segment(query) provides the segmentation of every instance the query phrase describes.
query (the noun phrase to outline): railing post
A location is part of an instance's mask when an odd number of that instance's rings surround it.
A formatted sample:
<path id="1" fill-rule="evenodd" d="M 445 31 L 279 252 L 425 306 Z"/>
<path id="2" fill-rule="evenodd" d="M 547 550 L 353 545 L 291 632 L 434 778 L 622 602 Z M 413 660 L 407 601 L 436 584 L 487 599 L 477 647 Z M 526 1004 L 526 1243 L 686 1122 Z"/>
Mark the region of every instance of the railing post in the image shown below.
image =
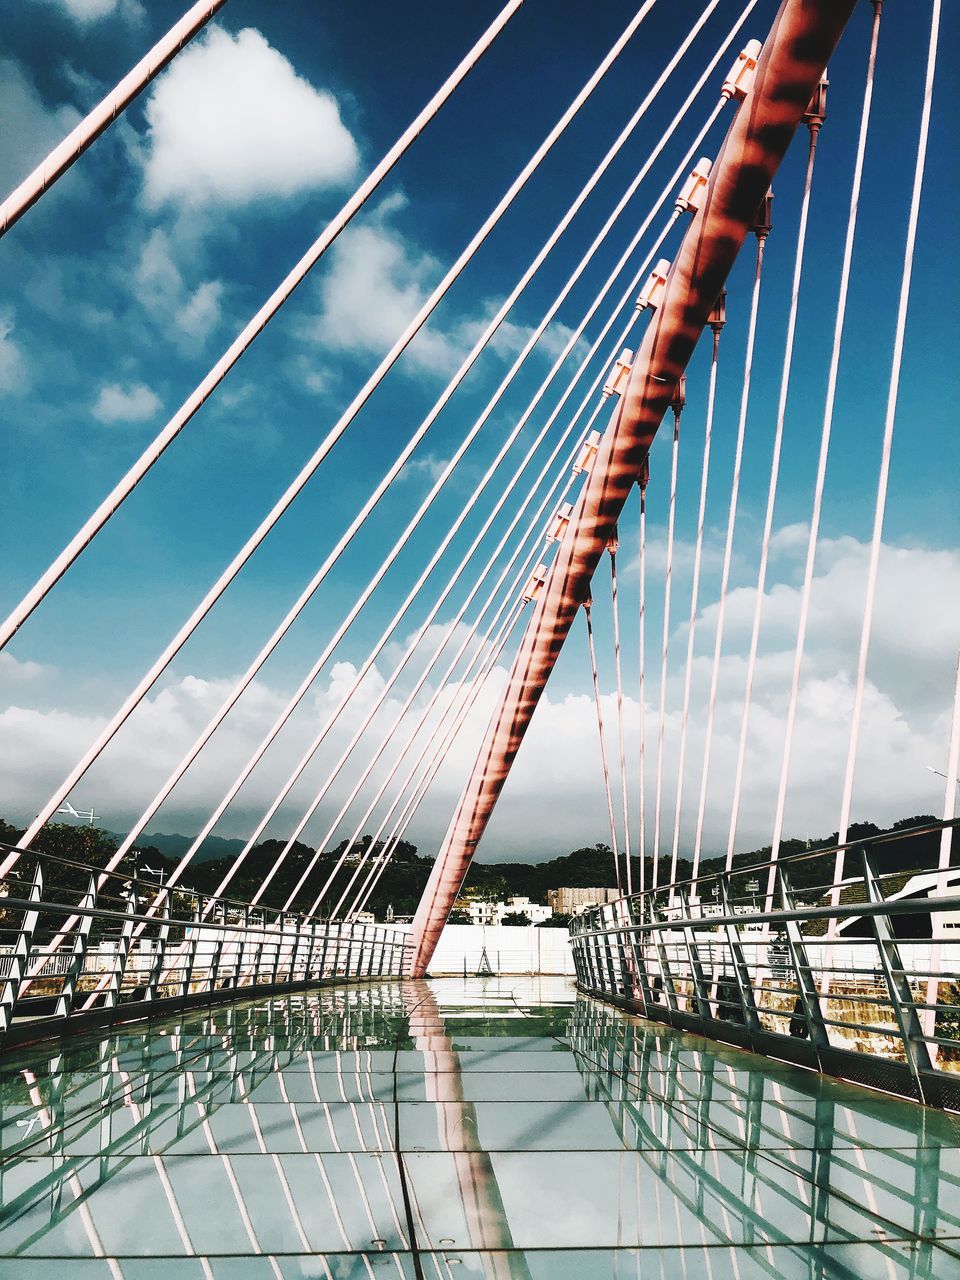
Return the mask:
<path id="1" fill-rule="evenodd" d="M 809 1033 L 811 1044 L 815 1050 L 822 1070 L 822 1053 L 829 1048 L 829 1038 L 823 1015 L 819 989 L 808 961 L 799 923 L 794 919 L 788 919 L 785 924 L 787 944 L 798 987 L 798 997 Z M 777 873 L 784 912 L 791 912 L 796 910 L 792 890 L 785 868 L 778 864 Z"/>
<path id="2" fill-rule="evenodd" d="M 242 911 L 237 936 L 237 941 L 234 948 L 235 958 L 234 989 L 239 989 L 241 983 L 246 960 L 246 954 L 248 943 L 249 915 L 249 907 L 245 906 Z"/>
<path id="3" fill-rule="evenodd" d="M 276 944 L 272 968 L 271 981 L 271 985 L 276 986 L 278 982 L 278 977 L 280 970 L 281 956 L 283 943 L 285 932 L 285 914 L 281 911 L 275 919 L 274 924 L 276 931 Z"/>
<path id="4" fill-rule="evenodd" d="M 288 980 L 291 984 L 297 980 L 297 970 L 300 958 L 302 930 L 304 923 L 303 919 L 298 915 L 294 915 L 292 919 L 293 923 L 293 931 L 289 959 L 289 975 Z M 284 932 L 286 927 L 284 924 Z"/>
<path id="5" fill-rule="evenodd" d="M 641 999 L 646 1013 L 653 1002 L 653 994 L 649 978 L 645 955 L 646 933 L 641 929 L 639 933 L 635 932 L 637 924 L 636 911 L 637 900 L 627 898 L 627 906 L 631 927 L 631 950 L 636 968 Z M 643 926 L 643 911 L 645 899 L 639 898 L 640 916 L 639 924 Z"/>
<path id="6" fill-rule="evenodd" d="M 319 969 L 317 975 L 318 980 L 322 980 L 325 976 L 327 955 L 329 943 L 330 921 L 323 924 L 323 937 Z"/>
<path id="7" fill-rule="evenodd" d="M 710 1016 L 710 1007 L 702 964 L 699 957 L 696 940 L 691 921 L 688 896 L 685 890 L 678 889 L 677 894 L 684 920 L 683 933 L 691 976 L 691 981 L 697 1013 L 701 1020 L 708 1020 Z"/>
<path id="8" fill-rule="evenodd" d="M 31 908 L 24 912 L 13 953 L 10 957 L 10 967 L 0 990 L 0 1045 L 8 1030 L 15 1013 L 21 982 L 26 973 L 33 939 L 39 917 L 39 911 Z M 33 880 L 27 895 L 29 902 L 39 902 L 42 898 L 43 884 L 42 861 L 36 858 Z"/>
<path id="9" fill-rule="evenodd" d="M 226 908 L 221 903 L 220 910 L 221 918 L 220 925 L 218 930 L 215 917 L 217 906 L 216 901 L 210 914 L 213 919 L 214 940 L 210 964 L 208 983 L 208 990 L 213 993 L 217 988 L 225 939 L 226 925 Z"/>
<path id="10" fill-rule="evenodd" d="M 678 997 L 668 960 L 662 934 L 662 926 L 652 893 L 649 902 L 649 911 L 651 928 L 650 935 L 656 952 L 667 1011 L 679 1012 Z"/>
<path id="11" fill-rule="evenodd" d="M 742 1012 L 743 1022 L 752 1043 L 756 1033 L 761 1030 L 761 1023 L 748 962 L 745 957 L 739 929 L 737 923 L 728 923 L 725 927 L 727 946 L 730 954 Z M 721 906 L 724 916 L 733 917 L 734 913 L 730 898 L 728 876 L 719 877 L 720 898 Z"/>
<path id="12" fill-rule="evenodd" d="M 251 987 L 259 986 L 261 963 L 265 947 L 266 931 L 266 913 L 264 908 L 261 912 L 263 918 L 259 930 L 255 933 L 253 945 L 254 949 L 254 957 L 251 969 Z"/>
<path id="13" fill-rule="evenodd" d="M 148 1001 L 155 1000 L 158 996 L 159 985 L 164 971 L 170 928 L 170 914 L 169 897 L 166 897 L 161 908 L 161 922 L 156 942 L 156 950 L 143 999 Z"/>
<path id="14" fill-rule="evenodd" d="M 193 934 L 185 950 L 185 964 L 182 976 L 180 993 L 182 998 L 189 995 L 192 981 L 199 941 L 199 908 L 195 907 L 191 924 L 193 928 Z M 185 930 L 191 926 L 185 926 Z"/>
<path id="15" fill-rule="evenodd" d="M 924 1099 L 924 1087 L 920 1073 L 934 1070 L 932 1064 L 910 986 L 887 915 L 871 914 L 869 918 L 872 931 L 876 941 L 883 975 L 904 1048 L 907 1063 L 918 1089 L 920 1100 Z M 882 903 L 884 899 L 871 864 L 867 848 L 863 848 L 862 855 L 867 902 Z"/>
<path id="16" fill-rule="evenodd" d="M 62 987 L 55 1003 L 56 1016 L 68 1016 L 73 1010 L 77 989 L 84 965 L 93 918 L 92 914 L 85 914 L 80 916 L 75 927 L 75 931 L 70 962 Z M 80 904 L 82 908 L 91 909 L 95 906 L 97 887 L 95 874 L 91 874 L 86 892 Z"/>
<path id="17" fill-rule="evenodd" d="M 118 1005 L 130 951 L 131 940 L 134 928 L 134 917 L 137 907 L 136 880 L 131 882 L 131 888 L 125 911 L 126 915 L 118 942 L 110 982 L 104 994 L 104 1006 L 112 1008 Z"/>

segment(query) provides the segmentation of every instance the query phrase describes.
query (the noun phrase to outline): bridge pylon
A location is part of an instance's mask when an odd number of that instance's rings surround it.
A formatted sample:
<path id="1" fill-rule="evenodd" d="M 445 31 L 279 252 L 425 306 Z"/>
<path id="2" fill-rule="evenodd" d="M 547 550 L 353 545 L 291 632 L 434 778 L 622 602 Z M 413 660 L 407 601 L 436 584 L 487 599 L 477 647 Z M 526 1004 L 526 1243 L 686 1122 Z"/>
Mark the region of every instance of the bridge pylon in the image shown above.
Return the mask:
<path id="1" fill-rule="evenodd" d="M 856 4 L 856 0 L 783 0 L 758 60 L 752 88 L 738 110 L 711 171 L 706 193 L 683 239 L 633 365 L 627 388 L 609 425 L 524 634 L 516 660 L 431 873 L 412 925 L 412 974 L 423 976 L 537 705 L 579 608 L 588 597 L 592 577 L 634 484 L 639 481 L 649 448 L 762 202 Z"/>

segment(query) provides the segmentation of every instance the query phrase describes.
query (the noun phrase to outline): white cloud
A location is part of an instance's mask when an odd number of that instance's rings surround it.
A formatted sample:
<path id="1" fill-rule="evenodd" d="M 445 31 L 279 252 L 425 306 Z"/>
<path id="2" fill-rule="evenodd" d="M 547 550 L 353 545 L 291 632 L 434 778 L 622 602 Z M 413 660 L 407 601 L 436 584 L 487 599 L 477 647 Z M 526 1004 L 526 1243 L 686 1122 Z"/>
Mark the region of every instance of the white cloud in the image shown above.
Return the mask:
<path id="1" fill-rule="evenodd" d="M 138 22 L 146 15 L 140 0 L 45 0 L 66 12 L 69 16 L 82 25 L 88 25 L 108 17 L 119 17 L 127 21 Z"/>
<path id="2" fill-rule="evenodd" d="M 944 786 L 924 766 L 944 768 L 960 620 L 960 553 L 885 546 L 856 778 L 854 817 L 883 823 L 940 807 Z M 481 858 L 544 856 L 608 838 L 596 745 L 597 729 L 582 634 L 573 633 L 568 644 L 582 657 L 583 692 L 543 696 L 480 851 Z M 865 547 L 851 539 L 824 541 L 798 715 L 786 826 L 787 835 L 825 835 L 836 829 L 852 702 Z M 94 803 L 115 830 L 151 797 L 224 697 L 233 682 L 186 676 L 151 697 L 92 775 L 76 802 Z M 0 716 L 0 776 L 4 776 L 3 817 L 27 819 L 100 728 L 101 716 L 72 709 L 72 686 L 48 675 L 0 667 L 18 703 Z M 738 849 L 758 848 L 770 839 L 795 632 L 797 588 L 776 586 L 764 631 L 753 699 Z M 217 742 L 188 773 L 154 826 L 162 830 L 196 830 L 286 702 L 287 690 L 256 683 L 217 733 Z M 731 631 L 721 668 L 707 810 L 705 852 L 715 854 L 725 846 L 742 705 L 745 639 L 752 616 L 751 592 L 731 597 Z M 333 665 L 243 791 L 221 827 L 221 834 L 246 835 L 315 733 L 355 679 L 356 663 L 344 660 Z M 506 673 L 501 667 L 478 701 L 409 834 L 424 852 L 436 850 L 474 760 Z M 279 817 L 272 832 L 287 834 L 363 717 L 410 638 L 390 644 Z M 447 626 L 434 624 L 351 762 L 306 832 L 307 842 L 317 841 L 392 720 Z M 705 611 L 695 663 L 686 768 L 681 853 L 690 852 L 703 754 L 705 705 L 711 666 L 710 604 Z M 663 802 L 664 844 L 672 840 L 684 647 L 673 642 L 667 697 Z M 659 688 L 652 669 L 646 693 L 648 812 L 652 815 Z M 628 677 L 625 706 L 632 802 L 637 769 L 639 709 Z M 603 704 L 610 761 L 615 762 L 616 700 L 606 671 Z M 362 798 L 370 797 L 406 734 L 397 732 Z M 442 671 L 467 631 L 461 623 L 435 673 Z M 431 690 L 427 687 L 406 724 L 411 729 Z"/>
<path id="3" fill-rule="evenodd" d="M 444 273 L 440 261 L 413 241 L 396 226 L 393 218 L 407 206 L 406 197 L 397 192 L 383 200 L 367 223 L 349 228 L 332 247 L 319 287 L 320 313 L 303 328 L 304 337 L 332 352 L 385 354 L 415 316 Z M 427 371 L 443 378 L 452 374 L 481 336 L 502 302 L 488 298 L 475 314 L 448 319 L 442 330 L 433 315 L 412 341 L 400 367 L 416 377 Z M 533 334 L 533 327 L 508 318 L 503 320 L 487 344 L 487 349 L 503 360 L 515 358 Z M 556 320 L 548 327 L 536 346 L 536 355 L 554 360 L 574 331 Z"/>
<path id="4" fill-rule="evenodd" d="M 14 330 L 14 317 L 12 311 L 3 309 L 0 313 L 0 393 L 21 394 L 29 389 L 30 379 L 26 359 L 20 346 L 11 336 Z"/>
<path id="5" fill-rule="evenodd" d="M 73 107 L 63 106 L 54 108 L 46 105 L 19 65 L 14 60 L 2 59 L 0 63 L 0 118 L 4 122 L 0 134 L 0 188 L 5 194 L 14 188 L 43 158 L 79 120 L 79 114 Z"/>
<path id="6" fill-rule="evenodd" d="M 436 482 L 449 464 L 449 459 L 439 457 L 432 453 L 429 453 L 420 458 L 414 458 L 407 462 L 401 473 L 399 480 L 404 481 L 424 476 L 430 484 Z"/>
<path id="7" fill-rule="evenodd" d="M 207 281 L 201 284 L 178 313 L 177 322 L 180 329 L 191 338 L 201 341 L 206 339 L 219 322 L 221 311 L 221 301 L 224 287 L 221 281 Z"/>
<path id="8" fill-rule="evenodd" d="M 391 215 L 406 204 L 402 197 L 392 197 L 382 203 L 370 224 L 352 227 L 339 238 L 328 259 L 327 268 L 319 284 L 321 312 L 306 328 L 306 337 L 323 345 L 326 351 L 382 354 L 389 349 L 423 304 L 442 271 L 439 262 L 431 254 L 417 250 L 399 231 L 389 225 Z M 428 327 L 415 338 L 403 366 L 417 372 L 429 370 L 442 374 L 452 371 L 462 354 L 459 344 Z"/>
<path id="9" fill-rule="evenodd" d="M 125 387 L 118 384 L 108 384 L 101 388 L 97 401 L 92 410 L 93 416 L 103 423 L 112 424 L 119 422 L 142 422 L 154 416 L 160 406 L 160 399 L 151 389 L 142 384 L 132 384 Z"/>
<path id="10" fill-rule="evenodd" d="M 135 271 L 138 298 L 148 314 L 173 337 L 174 341 L 186 352 L 207 341 L 221 320 L 225 285 L 218 279 L 203 280 L 192 291 L 184 277 L 185 266 L 178 265 L 178 255 L 192 260 L 196 246 L 187 244 L 162 228 L 154 228 L 144 243 Z"/>
<path id="11" fill-rule="evenodd" d="M 341 120 L 336 99 L 298 76 L 291 64 L 254 29 L 247 28 L 233 36 L 216 27 L 178 56 L 152 90 L 146 111 L 149 128 L 149 144 L 145 170 L 145 197 L 155 207 L 171 200 L 193 207 L 213 203 L 238 204 L 267 197 L 290 196 L 308 190 L 342 186 L 352 178 L 358 162 L 357 144 Z"/>
<path id="12" fill-rule="evenodd" d="M 0 656 L 0 682 L 7 684 L 18 684 L 36 680 L 51 670 L 42 664 L 30 660 L 20 661 L 7 652 L 2 652 Z"/>

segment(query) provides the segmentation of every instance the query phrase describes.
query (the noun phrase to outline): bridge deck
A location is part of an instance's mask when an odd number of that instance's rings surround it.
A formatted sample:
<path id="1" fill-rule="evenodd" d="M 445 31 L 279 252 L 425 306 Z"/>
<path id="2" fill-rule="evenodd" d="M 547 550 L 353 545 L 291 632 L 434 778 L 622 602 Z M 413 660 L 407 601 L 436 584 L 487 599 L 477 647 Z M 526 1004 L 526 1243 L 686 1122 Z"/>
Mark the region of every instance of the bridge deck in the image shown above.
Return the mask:
<path id="1" fill-rule="evenodd" d="M 375 984 L 196 1011 L 159 1023 L 19 1051 L 0 1061 L 0 1134 L 3 1144 L 0 1274 L 28 1280 L 69 1275 L 75 1280 L 173 1278 L 369 1277 L 661 1277 L 938 1277 L 960 1276 L 960 1129 L 955 1118 L 654 1026 L 579 996 L 559 977 Z"/>

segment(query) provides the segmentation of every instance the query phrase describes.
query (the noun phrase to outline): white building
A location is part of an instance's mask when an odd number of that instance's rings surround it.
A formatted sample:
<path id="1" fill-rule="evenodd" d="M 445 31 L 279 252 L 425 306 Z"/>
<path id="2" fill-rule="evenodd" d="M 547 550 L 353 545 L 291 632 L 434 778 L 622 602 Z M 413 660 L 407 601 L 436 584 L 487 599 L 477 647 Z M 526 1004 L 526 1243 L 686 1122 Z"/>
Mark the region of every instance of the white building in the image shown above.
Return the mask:
<path id="1" fill-rule="evenodd" d="M 504 917 L 509 914 L 524 914 L 531 924 L 539 924 L 551 917 L 554 911 L 548 906 L 533 902 L 529 898 L 522 896 L 513 896 L 506 902 L 477 901 L 469 904 L 468 911 L 473 925 L 496 926 L 500 925 Z"/>

